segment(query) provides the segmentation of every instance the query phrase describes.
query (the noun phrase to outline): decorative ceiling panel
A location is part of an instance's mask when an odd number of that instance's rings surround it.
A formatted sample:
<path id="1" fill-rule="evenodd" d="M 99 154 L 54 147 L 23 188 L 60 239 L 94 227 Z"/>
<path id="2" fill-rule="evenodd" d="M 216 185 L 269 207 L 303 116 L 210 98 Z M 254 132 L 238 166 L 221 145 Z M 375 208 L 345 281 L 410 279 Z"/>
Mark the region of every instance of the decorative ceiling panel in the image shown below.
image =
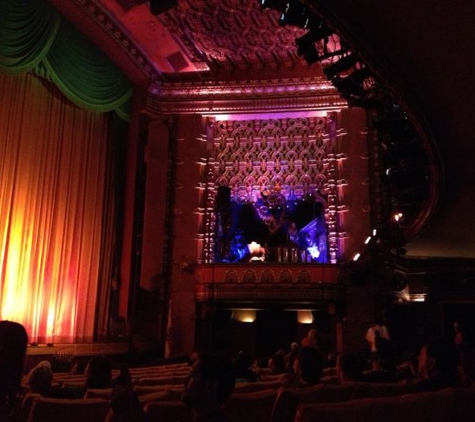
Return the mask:
<path id="1" fill-rule="evenodd" d="M 177 42 L 181 43 L 190 55 L 190 59 L 194 62 L 204 62 L 214 70 L 224 68 L 230 71 L 237 70 L 243 71 L 252 70 L 260 70 L 266 66 L 276 70 L 282 66 L 292 68 L 301 60 L 296 53 L 295 38 L 301 35 L 305 32 L 297 27 L 279 26 L 279 13 L 270 9 L 261 9 L 258 0 L 181 0 L 178 6 L 159 16 L 161 22 L 175 38 Z"/>

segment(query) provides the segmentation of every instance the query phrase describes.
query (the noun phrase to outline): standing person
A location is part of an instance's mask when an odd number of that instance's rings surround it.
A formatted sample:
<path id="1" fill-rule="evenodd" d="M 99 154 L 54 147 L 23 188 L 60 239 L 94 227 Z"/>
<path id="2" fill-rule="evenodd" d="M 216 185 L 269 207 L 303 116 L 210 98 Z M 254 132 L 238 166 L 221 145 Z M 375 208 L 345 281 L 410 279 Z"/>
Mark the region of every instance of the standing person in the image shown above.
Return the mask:
<path id="1" fill-rule="evenodd" d="M 181 401 L 193 409 L 196 415 L 196 422 L 227 422 L 228 420 L 221 410 L 224 403 L 233 392 L 235 384 L 235 372 L 231 361 L 222 355 L 208 354 L 200 354 L 193 366 L 190 374 L 185 383 L 185 387 Z"/>
<path id="2" fill-rule="evenodd" d="M 375 318 L 371 327 L 367 330 L 365 338 L 368 343 L 369 343 L 372 360 L 375 358 L 378 350 L 377 343 L 380 338 L 390 341 L 391 340 L 388 328 L 386 326 L 380 318 Z"/>
<path id="3" fill-rule="evenodd" d="M 453 327 L 455 334 L 454 339 L 454 343 L 458 353 L 459 361 L 461 372 L 461 380 L 464 385 L 469 385 L 471 382 L 471 363 L 469 346 L 466 334 L 463 326 L 460 321 L 456 321 L 453 323 Z"/>
<path id="4" fill-rule="evenodd" d="M 308 331 L 307 336 L 302 339 L 301 346 L 304 347 L 312 347 L 318 349 L 318 334 L 317 329 L 313 328 Z"/>

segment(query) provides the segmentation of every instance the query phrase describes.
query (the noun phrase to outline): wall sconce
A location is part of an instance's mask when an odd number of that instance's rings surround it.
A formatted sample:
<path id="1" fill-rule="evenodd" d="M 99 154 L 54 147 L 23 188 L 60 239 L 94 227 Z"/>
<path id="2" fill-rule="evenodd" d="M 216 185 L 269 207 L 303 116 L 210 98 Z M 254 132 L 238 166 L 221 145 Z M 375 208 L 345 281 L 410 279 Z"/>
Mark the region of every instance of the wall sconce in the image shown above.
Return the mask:
<path id="1" fill-rule="evenodd" d="M 311 310 L 298 310 L 297 313 L 297 317 L 298 323 L 303 324 L 312 324 L 314 321 L 313 314 Z"/>
<path id="2" fill-rule="evenodd" d="M 232 316 L 233 319 L 240 322 L 249 323 L 253 323 L 256 319 L 256 310 L 254 309 L 233 309 Z"/>

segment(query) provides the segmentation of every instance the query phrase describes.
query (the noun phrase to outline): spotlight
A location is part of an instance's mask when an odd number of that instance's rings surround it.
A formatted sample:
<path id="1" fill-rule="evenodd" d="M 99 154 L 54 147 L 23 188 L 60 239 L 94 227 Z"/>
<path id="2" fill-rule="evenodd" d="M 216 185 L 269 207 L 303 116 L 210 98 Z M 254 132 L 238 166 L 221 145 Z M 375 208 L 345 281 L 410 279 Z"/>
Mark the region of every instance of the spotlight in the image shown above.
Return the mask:
<path id="1" fill-rule="evenodd" d="M 177 0 L 150 0 L 150 5 L 151 13 L 155 15 L 158 15 L 163 13 L 174 7 L 178 6 L 178 4 Z"/>
<path id="2" fill-rule="evenodd" d="M 315 46 L 311 45 L 305 49 L 301 55 L 302 55 L 304 59 L 308 64 L 312 64 L 317 62 L 320 60 L 320 56 Z"/>
<path id="3" fill-rule="evenodd" d="M 333 34 L 333 30 L 323 24 L 321 21 L 317 27 L 310 29 L 310 31 L 295 40 L 298 48 L 296 53 L 301 56 L 305 56 L 306 50 L 311 49 L 314 57 L 316 52 L 317 53 L 314 62 L 318 60 L 318 54 L 315 48 L 314 45 L 317 41 L 321 40 Z"/>
<path id="4" fill-rule="evenodd" d="M 331 80 L 337 75 L 355 66 L 358 62 L 358 58 L 354 54 L 350 54 L 341 58 L 337 61 L 332 64 L 327 66 L 323 70 L 327 78 L 327 79 Z"/>
<path id="5" fill-rule="evenodd" d="M 366 68 L 362 68 L 354 71 L 353 73 L 346 77 L 336 76 L 331 80 L 332 84 L 337 88 L 344 98 L 348 98 L 352 96 L 352 95 L 362 97 L 365 95 L 366 91 L 361 84 L 370 76 L 370 71 Z"/>
<path id="6" fill-rule="evenodd" d="M 295 26 L 302 28 L 308 28 L 314 24 L 316 19 L 311 13 L 303 4 L 296 0 L 294 0 L 287 3 L 285 8 L 280 17 L 279 22 L 280 26 L 288 25 Z"/>
<path id="7" fill-rule="evenodd" d="M 375 98 L 365 97 L 361 98 L 357 97 L 351 97 L 347 99 L 349 107 L 356 107 L 366 109 L 378 109 L 382 106 L 382 102 L 379 100 Z"/>
<path id="8" fill-rule="evenodd" d="M 275 10 L 282 11 L 285 7 L 287 3 L 287 0 L 261 0 L 261 8 L 263 9 L 267 9 L 267 8 Z"/>

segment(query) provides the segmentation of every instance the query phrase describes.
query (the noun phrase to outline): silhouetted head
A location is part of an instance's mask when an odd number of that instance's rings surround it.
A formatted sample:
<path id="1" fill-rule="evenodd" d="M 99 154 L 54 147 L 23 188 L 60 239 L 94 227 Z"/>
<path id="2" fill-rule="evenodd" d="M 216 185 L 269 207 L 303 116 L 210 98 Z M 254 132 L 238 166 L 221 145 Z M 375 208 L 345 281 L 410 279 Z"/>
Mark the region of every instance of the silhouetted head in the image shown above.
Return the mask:
<path id="1" fill-rule="evenodd" d="M 198 358 L 193 365 L 191 372 L 185 383 L 185 389 L 182 397 L 182 401 L 193 409 L 202 409 L 208 407 L 219 407 L 230 396 L 234 389 L 235 381 L 235 374 L 232 362 L 224 356 L 213 354 L 200 354 Z"/>
<path id="2" fill-rule="evenodd" d="M 105 356 L 93 356 L 89 361 L 86 367 L 85 371 L 85 375 L 86 379 L 85 386 L 87 388 L 96 389 L 107 388 L 111 387 L 112 373 L 110 363 Z"/>
<path id="3" fill-rule="evenodd" d="M 337 376 L 341 382 L 348 381 L 357 381 L 361 379 L 366 365 L 365 357 L 362 354 L 354 352 L 345 352 L 340 354 L 337 358 L 336 364 Z"/>
<path id="4" fill-rule="evenodd" d="M 50 390 L 52 382 L 53 377 L 53 373 L 51 368 L 51 364 L 47 361 L 42 361 L 29 372 L 27 380 L 27 384 L 30 392 L 35 393 L 44 394 Z"/>
<path id="5" fill-rule="evenodd" d="M 323 372 L 324 362 L 324 358 L 322 354 L 316 349 L 312 347 L 301 347 L 298 352 L 295 359 L 294 366 L 294 372 L 302 378 L 302 380 L 308 383 L 315 383 L 319 382 Z"/>
<path id="6" fill-rule="evenodd" d="M 25 328 L 19 323 L 4 320 L 0 322 L 0 406 L 4 403 L 7 398 L 13 400 L 18 392 L 20 386 L 23 370 L 24 358 L 26 353 L 28 338 Z"/>
<path id="7" fill-rule="evenodd" d="M 421 376 L 428 377 L 438 373 L 446 375 L 451 375 L 455 374 L 458 364 L 458 355 L 457 350 L 453 342 L 441 337 L 437 337 L 427 341 L 421 349 L 419 360 L 418 369 Z"/>

